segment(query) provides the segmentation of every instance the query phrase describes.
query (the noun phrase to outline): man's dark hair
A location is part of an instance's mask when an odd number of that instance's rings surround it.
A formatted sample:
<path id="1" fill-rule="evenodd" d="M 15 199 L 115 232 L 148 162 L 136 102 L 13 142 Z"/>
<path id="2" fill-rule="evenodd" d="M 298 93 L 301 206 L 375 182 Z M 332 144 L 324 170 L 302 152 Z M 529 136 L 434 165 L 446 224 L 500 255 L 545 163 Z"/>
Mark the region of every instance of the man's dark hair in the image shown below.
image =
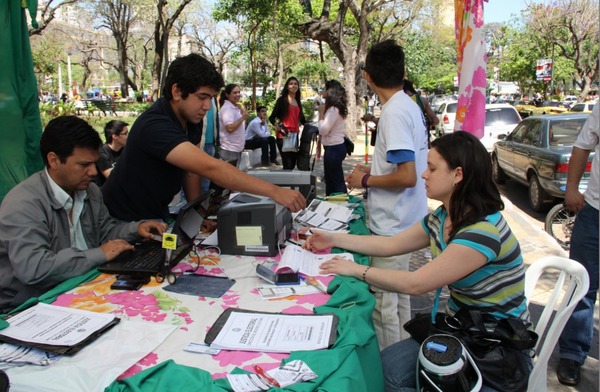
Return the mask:
<path id="1" fill-rule="evenodd" d="M 265 109 L 267 109 L 266 106 L 263 106 L 261 105 L 256 107 L 256 112 L 257 114 L 263 109 L 267 110 Z"/>
<path id="2" fill-rule="evenodd" d="M 389 88 L 402 87 L 405 70 L 404 53 L 402 47 L 392 40 L 386 40 L 374 45 L 367 54 L 364 68 L 369 74 L 373 83 L 377 86 L 383 88 Z"/>
<path id="3" fill-rule="evenodd" d="M 211 62 L 198 54 L 193 53 L 186 56 L 176 58 L 169 66 L 163 90 L 163 96 L 169 100 L 172 100 L 172 86 L 176 83 L 181 91 L 183 100 L 187 98 L 189 94 L 193 93 L 201 87 L 208 87 L 218 91 L 225 85 L 222 77 Z"/>
<path id="4" fill-rule="evenodd" d="M 107 143 L 111 143 L 113 139 L 113 136 L 118 135 L 120 134 L 124 127 L 128 126 L 129 124 L 119 120 L 111 120 L 106 124 L 104 128 L 104 132 L 105 138 Z"/>
<path id="5" fill-rule="evenodd" d="M 97 131 L 84 120 L 75 116 L 60 116 L 50 121 L 43 132 L 40 142 L 40 151 L 45 165 L 48 166 L 48 160 L 47 156 L 49 152 L 53 152 L 58 156 L 61 163 L 64 163 L 68 157 L 72 155 L 75 147 L 93 150 L 98 150 L 102 145 L 101 139 Z"/>

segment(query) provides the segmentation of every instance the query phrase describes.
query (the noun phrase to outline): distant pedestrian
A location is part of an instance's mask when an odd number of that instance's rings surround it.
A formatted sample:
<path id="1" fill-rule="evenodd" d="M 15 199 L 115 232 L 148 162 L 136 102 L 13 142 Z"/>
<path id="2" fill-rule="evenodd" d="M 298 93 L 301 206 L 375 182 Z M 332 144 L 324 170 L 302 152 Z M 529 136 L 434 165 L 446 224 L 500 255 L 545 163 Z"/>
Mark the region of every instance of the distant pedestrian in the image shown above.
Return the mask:
<path id="1" fill-rule="evenodd" d="M 336 80 L 331 80 L 326 83 L 323 95 L 325 98 L 325 103 L 319 107 L 319 119 L 318 123 L 319 135 L 319 140 L 324 148 L 323 167 L 324 165 L 324 177 L 326 185 L 326 195 L 330 195 L 334 193 L 347 193 L 342 164 L 347 154 L 347 152 L 344 142 L 346 119 L 348 113 L 347 102 L 347 97 L 345 88 Z"/>
<path id="2" fill-rule="evenodd" d="M 245 142 L 245 122 L 248 117 L 248 113 L 240 103 L 241 95 L 240 87 L 236 84 L 228 84 L 222 92 L 220 98 L 219 125 L 220 141 L 219 154 L 221 158 L 227 161 L 238 161 L 244 148 Z"/>
<path id="3" fill-rule="evenodd" d="M 298 79 L 290 76 L 287 80 L 269 118 L 269 122 L 275 126 L 276 134 L 276 143 L 281 155 L 283 169 L 288 170 L 293 170 L 296 166 L 298 158 L 298 152 L 290 151 L 284 151 L 284 138 L 288 134 L 296 134 L 296 144 L 298 144 L 299 138 L 300 126 L 305 124 L 306 121 L 301 104 L 301 91 Z"/>

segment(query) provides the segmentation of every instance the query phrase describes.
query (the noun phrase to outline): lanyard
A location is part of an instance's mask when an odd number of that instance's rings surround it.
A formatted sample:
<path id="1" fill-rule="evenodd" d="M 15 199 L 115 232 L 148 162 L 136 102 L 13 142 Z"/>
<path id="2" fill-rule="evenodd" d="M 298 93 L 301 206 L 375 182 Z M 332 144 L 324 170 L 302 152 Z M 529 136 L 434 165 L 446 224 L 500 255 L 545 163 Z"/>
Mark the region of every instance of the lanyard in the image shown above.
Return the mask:
<path id="1" fill-rule="evenodd" d="M 432 326 L 433 325 L 435 325 L 435 321 L 438 310 L 439 304 L 440 296 L 442 289 L 443 288 L 438 288 L 436 292 L 436 294 L 432 308 L 431 315 Z"/>

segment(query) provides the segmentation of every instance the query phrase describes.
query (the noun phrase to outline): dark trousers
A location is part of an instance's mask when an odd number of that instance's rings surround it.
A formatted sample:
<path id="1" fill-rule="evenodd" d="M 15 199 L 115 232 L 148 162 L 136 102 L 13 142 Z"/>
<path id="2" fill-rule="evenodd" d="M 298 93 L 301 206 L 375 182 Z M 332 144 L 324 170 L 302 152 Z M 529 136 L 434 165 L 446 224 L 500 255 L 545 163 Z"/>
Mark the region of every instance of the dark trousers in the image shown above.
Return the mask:
<path id="1" fill-rule="evenodd" d="M 270 162 L 274 163 L 277 159 L 277 152 L 275 144 L 275 139 L 272 135 L 267 137 L 263 138 L 256 137 L 252 139 L 245 141 L 245 149 L 252 149 L 261 148 L 262 151 L 261 156 L 261 160 L 263 163 Z"/>
<path id="2" fill-rule="evenodd" d="M 347 154 L 345 145 L 342 143 L 338 145 L 328 146 L 324 146 L 324 155 L 323 159 L 324 173 L 324 177 L 326 185 L 326 196 L 330 195 L 334 193 L 347 193 L 347 191 L 344 174 L 342 166 L 342 163 Z"/>
<path id="3" fill-rule="evenodd" d="M 283 143 L 283 139 L 276 139 L 276 143 L 282 159 L 282 168 L 285 170 L 293 170 L 296 166 L 298 156 L 298 152 L 282 152 Z"/>

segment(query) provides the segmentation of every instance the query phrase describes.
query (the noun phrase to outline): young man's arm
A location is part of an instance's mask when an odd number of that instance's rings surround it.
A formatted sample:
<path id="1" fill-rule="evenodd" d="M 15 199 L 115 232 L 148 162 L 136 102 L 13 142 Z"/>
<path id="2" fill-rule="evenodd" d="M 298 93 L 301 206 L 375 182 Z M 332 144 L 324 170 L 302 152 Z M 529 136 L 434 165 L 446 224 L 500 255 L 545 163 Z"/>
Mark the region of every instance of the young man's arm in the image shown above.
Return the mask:
<path id="1" fill-rule="evenodd" d="M 279 187 L 249 175 L 243 172 L 226 162 L 212 157 L 200 150 L 191 143 L 185 142 L 178 145 L 170 151 L 166 158 L 168 162 L 182 169 L 196 174 L 197 175 L 208 178 L 222 187 L 236 191 L 245 192 L 265 196 L 270 198 L 294 212 L 301 210 L 306 206 L 306 200 L 299 191 Z"/>

